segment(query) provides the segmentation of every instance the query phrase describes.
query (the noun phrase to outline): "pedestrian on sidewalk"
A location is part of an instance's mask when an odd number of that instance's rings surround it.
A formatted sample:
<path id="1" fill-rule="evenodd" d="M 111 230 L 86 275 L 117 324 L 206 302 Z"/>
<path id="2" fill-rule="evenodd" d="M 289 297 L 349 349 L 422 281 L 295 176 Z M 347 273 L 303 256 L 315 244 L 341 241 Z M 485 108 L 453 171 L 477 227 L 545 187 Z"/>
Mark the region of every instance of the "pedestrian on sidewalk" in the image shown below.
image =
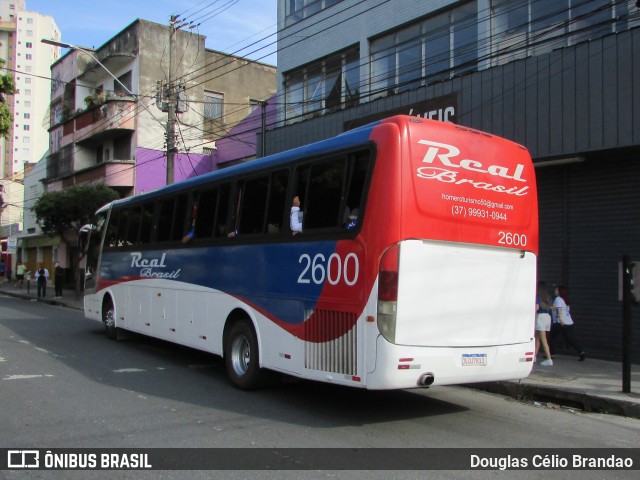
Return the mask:
<path id="1" fill-rule="evenodd" d="M 22 288 L 24 284 L 24 279 L 26 271 L 26 267 L 22 261 L 19 261 L 16 267 L 16 287 Z"/>
<path id="2" fill-rule="evenodd" d="M 536 359 L 541 345 L 546 357 L 540 364 L 542 366 L 552 366 L 553 364 L 547 338 L 547 332 L 549 332 L 551 327 L 551 314 L 552 298 L 548 288 L 545 282 L 541 281 L 538 284 L 536 302 L 536 306 L 535 347 L 535 357 Z"/>
<path id="3" fill-rule="evenodd" d="M 555 289 L 555 298 L 552 307 L 554 318 L 555 329 L 552 329 L 552 352 L 557 344 L 557 340 L 559 336 L 564 337 L 566 343 L 575 349 L 578 353 L 580 362 L 585 360 L 585 353 L 580 342 L 576 339 L 574 331 L 574 322 L 570 313 L 570 306 L 569 302 L 568 289 L 562 285 L 558 285 Z"/>
<path id="4" fill-rule="evenodd" d="M 42 296 L 44 299 L 46 296 L 47 281 L 49 277 L 49 271 L 45 268 L 44 264 L 41 264 L 39 269 L 37 270 L 35 275 L 37 287 L 37 295 L 39 299 Z"/>
<path id="5" fill-rule="evenodd" d="M 63 286 L 64 280 L 64 270 L 57 261 L 55 267 L 54 275 L 55 289 L 55 297 L 60 298 L 62 297 Z"/>

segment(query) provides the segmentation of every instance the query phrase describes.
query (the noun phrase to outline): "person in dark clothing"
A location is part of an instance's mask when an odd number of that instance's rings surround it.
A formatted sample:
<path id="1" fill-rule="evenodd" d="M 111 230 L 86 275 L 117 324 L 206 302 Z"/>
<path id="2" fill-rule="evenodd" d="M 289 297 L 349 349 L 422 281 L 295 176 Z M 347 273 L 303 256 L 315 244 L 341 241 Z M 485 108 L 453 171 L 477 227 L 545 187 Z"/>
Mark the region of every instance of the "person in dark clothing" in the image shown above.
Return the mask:
<path id="1" fill-rule="evenodd" d="M 54 277 L 55 285 L 55 297 L 62 297 L 64 278 L 64 269 L 57 262 L 55 265 Z"/>
<path id="2" fill-rule="evenodd" d="M 46 297 L 47 280 L 49 277 L 49 272 L 42 263 L 37 271 L 36 271 L 35 275 L 37 287 L 37 294 L 38 298 L 42 297 Z"/>

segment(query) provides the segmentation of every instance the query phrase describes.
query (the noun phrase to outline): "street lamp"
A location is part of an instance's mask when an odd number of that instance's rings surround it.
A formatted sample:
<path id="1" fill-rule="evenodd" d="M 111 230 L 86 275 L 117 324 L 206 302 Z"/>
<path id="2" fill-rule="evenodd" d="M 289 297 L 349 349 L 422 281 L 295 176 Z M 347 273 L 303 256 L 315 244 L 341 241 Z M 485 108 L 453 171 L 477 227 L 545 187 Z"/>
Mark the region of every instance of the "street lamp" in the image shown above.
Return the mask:
<path id="1" fill-rule="evenodd" d="M 72 44 L 61 42 L 56 41 L 48 39 L 41 39 L 41 43 L 44 43 L 49 45 L 56 46 L 73 50 L 77 50 L 84 53 L 90 57 L 97 62 L 97 64 L 101 66 L 130 96 L 137 97 L 130 90 L 127 86 L 122 83 L 116 76 L 91 53 L 87 50 L 81 47 Z"/>

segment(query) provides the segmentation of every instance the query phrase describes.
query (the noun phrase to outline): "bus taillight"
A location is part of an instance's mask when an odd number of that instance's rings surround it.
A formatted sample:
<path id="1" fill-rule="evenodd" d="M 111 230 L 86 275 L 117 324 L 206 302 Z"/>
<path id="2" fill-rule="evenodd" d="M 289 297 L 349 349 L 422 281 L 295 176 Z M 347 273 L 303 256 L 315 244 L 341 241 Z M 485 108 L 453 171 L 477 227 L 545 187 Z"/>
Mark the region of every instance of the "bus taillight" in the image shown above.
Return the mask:
<path id="1" fill-rule="evenodd" d="M 379 274 L 379 280 L 378 297 L 379 301 L 391 301 L 395 302 L 397 300 L 398 286 L 399 258 L 399 253 L 400 249 L 399 245 L 394 245 L 386 250 L 382 256 L 380 261 Z"/>
<path id="2" fill-rule="evenodd" d="M 395 343 L 395 338 L 396 314 L 397 306 L 399 267 L 399 253 L 400 249 L 399 245 L 393 245 L 381 256 L 378 280 L 378 308 L 377 323 L 379 331 L 388 342 Z"/>

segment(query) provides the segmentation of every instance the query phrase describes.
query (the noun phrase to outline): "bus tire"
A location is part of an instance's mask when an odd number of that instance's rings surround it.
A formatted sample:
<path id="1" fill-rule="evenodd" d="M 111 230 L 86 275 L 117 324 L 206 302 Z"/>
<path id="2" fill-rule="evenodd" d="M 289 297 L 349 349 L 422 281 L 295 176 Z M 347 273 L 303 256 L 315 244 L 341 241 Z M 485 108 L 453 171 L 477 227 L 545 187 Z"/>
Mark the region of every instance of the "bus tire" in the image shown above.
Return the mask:
<path id="1" fill-rule="evenodd" d="M 257 337 L 251 323 L 247 320 L 243 319 L 232 325 L 226 337 L 224 352 L 226 370 L 232 384 L 236 387 L 242 390 L 254 390 L 264 386 L 266 379 L 266 372 L 259 367 L 259 353 Z"/>
<path id="2" fill-rule="evenodd" d="M 107 300 L 102 309 L 102 320 L 105 328 L 105 332 L 108 338 L 113 339 L 117 339 L 117 328 L 115 324 L 115 309 L 111 300 Z"/>

